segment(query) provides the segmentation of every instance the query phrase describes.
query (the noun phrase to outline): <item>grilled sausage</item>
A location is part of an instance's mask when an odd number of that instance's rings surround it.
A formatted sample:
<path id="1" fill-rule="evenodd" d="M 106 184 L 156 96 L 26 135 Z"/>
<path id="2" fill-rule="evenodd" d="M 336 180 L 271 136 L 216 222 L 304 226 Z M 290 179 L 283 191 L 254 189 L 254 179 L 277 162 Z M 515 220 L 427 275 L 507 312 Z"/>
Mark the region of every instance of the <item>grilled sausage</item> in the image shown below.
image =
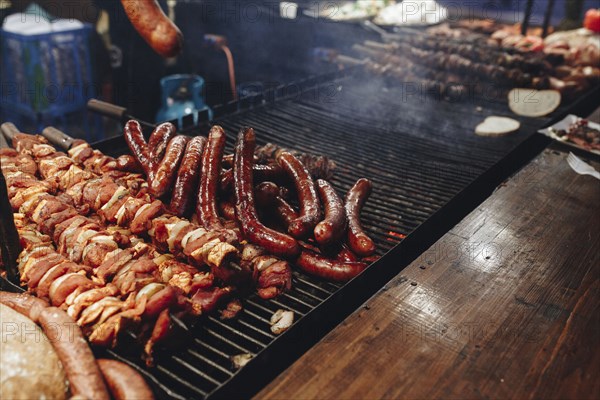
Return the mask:
<path id="1" fill-rule="evenodd" d="M 298 243 L 291 237 L 266 227 L 259 221 L 255 206 L 253 186 L 253 176 L 252 167 L 254 154 L 254 150 L 256 145 L 255 134 L 253 128 L 243 128 L 240 133 L 236 144 L 234 162 L 234 179 L 235 197 L 236 201 L 235 210 L 236 217 L 246 238 L 251 242 L 263 247 L 273 254 L 288 257 L 293 257 L 299 254 L 300 249 Z"/>
<path id="2" fill-rule="evenodd" d="M 183 37 L 180 31 L 177 27 L 163 12 L 157 0 L 120 0 L 123 6 L 126 14 L 134 27 L 144 40 L 160 55 L 165 58 L 173 57 L 179 54 L 182 48 Z"/>
<path id="3" fill-rule="evenodd" d="M 143 172 L 143 169 L 134 156 L 130 155 L 120 155 L 116 160 L 116 168 L 120 171 L 130 172 L 137 173 Z"/>
<path id="4" fill-rule="evenodd" d="M 326 180 L 318 179 L 316 183 L 318 188 L 319 194 L 324 205 L 325 212 L 325 216 L 324 220 L 317 224 L 314 230 L 314 235 L 317 242 L 323 246 L 329 245 L 339 241 L 343 236 L 347 228 L 347 221 L 343 203 L 341 199 L 337 194 L 334 188 Z"/>
<path id="5" fill-rule="evenodd" d="M 221 172 L 221 162 L 225 146 L 226 136 L 222 127 L 214 125 L 211 129 L 208 136 L 208 142 L 202 155 L 202 169 L 197 197 L 197 201 L 196 214 L 202 226 L 209 230 L 218 230 L 223 229 L 219 216 L 217 205 L 217 193 Z"/>
<path id="6" fill-rule="evenodd" d="M 38 322 L 40 313 L 44 309 L 49 307 L 49 304 L 45 301 L 39 298 L 23 293 L 15 293 L 0 291 L 0 303 L 5 305 L 26 316 L 36 323 Z"/>
<path id="7" fill-rule="evenodd" d="M 97 362 L 114 400 L 129 400 L 131 399 L 150 400 L 154 399 L 153 393 L 141 375 L 135 369 L 120 361 L 104 359 L 98 359 Z"/>
<path id="8" fill-rule="evenodd" d="M 55 307 L 49 307 L 42 310 L 39 316 L 39 321 L 44 332 L 51 342 L 61 361 L 68 378 L 72 395 L 89 399 L 110 399 L 106 386 L 93 354 L 86 341 L 81 331 L 72 318 L 67 315 L 63 310 Z"/>
<path id="9" fill-rule="evenodd" d="M 233 186 L 233 168 L 225 170 L 221 173 L 219 180 L 219 189 L 220 193 L 224 194 L 231 193 Z"/>
<path id="10" fill-rule="evenodd" d="M 230 221 L 234 221 L 236 220 L 235 213 L 235 206 L 232 202 L 225 200 L 221 200 L 218 204 L 220 215 L 224 218 Z"/>
<path id="11" fill-rule="evenodd" d="M 337 261 L 348 262 L 355 262 L 359 261 L 359 260 L 358 256 L 351 251 L 347 246 L 346 244 L 342 244 L 342 245 L 336 256 Z"/>
<path id="12" fill-rule="evenodd" d="M 266 181 L 281 182 L 286 181 L 286 175 L 285 170 L 276 164 L 268 164 L 264 165 L 254 165 L 253 168 L 254 177 L 255 181 L 260 182 Z M 233 169 L 226 169 L 221 175 L 219 186 L 220 193 L 230 193 L 233 186 Z"/>
<path id="13" fill-rule="evenodd" d="M 275 213 L 281 223 L 283 223 L 286 228 L 287 229 L 292 222 L 298 218 L 298 214 L 294 208 L 284 199 L 280 196 L 275 197 L 275 203 L 274 205 L 275 209 Z"/>
<path id="14" fill-rule="evenodd" d="M 345 209 L 348 222 L 348 245 L 353 252 L 362 257 L 366 257 L 372 255 L 376 249 L 375 245 L 371 238 L 365 233 L 361 225 L 360 218 L 360 213 L 365 202 L 372 190 L 372 183 L 367 179 L 361 177 L 349 191 L 346 196 L 345 203 Z"/>
<path id="15" fill-rule="evenodd" d="M 148 149 L 151 169 L 155 169 L 163 158 L 169 142 L 176 135 L 176 129 L 174 125 L 168 121 L 155 127 L 148 141 Z"/>
<path id="16" fill-rule="evenodd" d="M 344 282 L 350 280 L 364 270 L 367 266 L 367 264 L 360 262 L 347 262 L 329 259 L 312 251 L 304 249 L 296 261 L 296 265 L 305 272 L 312 275 L 325 279 L 338 282 Z"/>
<path id="17" fill-rule="evenodd" d="M 255 192 L 256 204 L 260 207 L 271 207 L 275 202 L 276 197 L 279 195 L 279 187 L 275 183 L 268 181 L 262 182 L 255 187 Z"/>
<path id="18" fill-rule="evenodd" d="M 183 156 L 186 146 L 189 140 L 188 136 L 179 135 L 172 139 L 168 145 L 164 157 L 156 169 L 154 175 L 153 179 L 149 182 L 150 186 L 150 193 L 157 197 L 164 195 L 173 185 L 179 165 Z"/>
<path id="19" fill-rule="evenodd" d="M 289 152 L 282 152 L 277 159 L 278 162 L 292 179 L 294 183 L 300 205 L 300 212 L 299 217 L 291 222 L 288 228 L 288 233 L 297 238 L 303 238 L 308 236 L 314 229 L 321 217 L 321 208 L 319 199 L 315 188 L 315 184 L 309 172 L 301 162 Z"/>
<path id="20" fill-rule="evenodd" d="M 191 211 L 192 202 L 194 198 L 193 194 L 197 190 L 203 151 L 206 144 L 206 138 L 198 136 L 190 140 L 187 145 L 184 154 L 177 176 L 173 190 L 170 206 L 171 212 L 180 217 L 189 215 Z"/>
<path id="21" fill-rule="evenodd" d="M 150 169 L 150 163 L 148 146 L 143 135 L 141 126 L 138 121 L 130 120 L 125 124 L 124 131 L 124 136 L 131 153 L 137 160 L 147 174 Z"/>
<path id="22" fill-rule="evenodd" d="M 286 171 L 282 167 L 277 164 L 258 164 L 253 166 L 254 176 L 256 181 L 269 181 L 280 182 L 286 179 Z"/>

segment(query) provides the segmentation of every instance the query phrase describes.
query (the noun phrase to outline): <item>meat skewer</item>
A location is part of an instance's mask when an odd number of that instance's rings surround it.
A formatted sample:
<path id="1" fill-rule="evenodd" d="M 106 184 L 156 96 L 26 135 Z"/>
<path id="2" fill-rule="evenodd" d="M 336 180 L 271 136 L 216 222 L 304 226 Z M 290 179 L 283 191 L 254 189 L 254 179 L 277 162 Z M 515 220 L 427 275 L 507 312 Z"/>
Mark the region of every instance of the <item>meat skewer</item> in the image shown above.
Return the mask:
<path id="1" fill-rule="evenodd" d="M 46 192 L 47 186 L 38 180 L 41 191 L 33 191 L 24 201 L 20 207 L 36 222 L 43 225 L 49 234 L 54 234 L 68 256 L 73 260 L 79 261 L 81 256 L 90 266 L 79 265 L 56 253 L 49 238 L 35 228 L 26 226 L 25 222 L 20 222 L 19 229 L 22 243 L 29 246 L 21 257 L 19 266 L 22 281 L 28 284 L 30 290 L 35 291 L 41 297 L 49 297 L 54 305 L 63 305 L 71 310 L 73 316 L 78 317 L 90 300 L 85 300 L 86 293 L 91 293 L 94 302 L 109 295 L 114 296 L 119 292 L 122 297 L 139 299 L 140 293 L 148 295 L 148 306 L 160 300 L 161 294 L 144 290 L 158 280 L 151 274 L 145 274 L 139 268 L 135 275 L 128 275 L 124 269 L 135 270 L 136 264 L 145 263 L 145 271 L 158 271 L 158 265 L 145 255 L 149 250 L 139 246 L 134 248 L 138 255 L 127 250 L 120 250 L 109 232 L 100 230 L 94 222 L 83 216 L 64 214 L 64 221 L 55 220 L 55 225 L 45 223 L 47 219 L 45 212 L 68 207 Z M 101 329 L 94 329 L 90 336 L 91 341 L 111 344 L 117 332 L 105 328 L 109 327 L 102 324 Z M 117 291 L 98 291 L 100 285 L 106 284 L 105 264 L 117 268 L 113 282 Z M 115 299 L 111 307 L 116 311 L 125 304 Z M 7 166 L 7 157 L 3 157 L 3 171 Z M 79 322 L 83 324 L 96 321 L 83 319 Z M 91 280 L 85 276 L 92 274 L 92 268 L 96 268 Z M 35 177 L 31 176 L 28 181 L 35 183 Z M 97 332 L 102 333 L 103 337 L 94 337 Z M 15 179 L 9 172 L 8 181 Z M 86 303 L 83 307 L 78 299 Z M 17 178 L 23 179 L 22 173 Z M 131 254 L 128 258 L 123 254 Z M 60 227 L 66 224 L 68 228 Z M 114 263 L 114 258 L 120 262 Z M 22 216 L 19 220 L 25 221 Z M 82 236 L 84 241 L 79 241 Z"/>
<path id="2" fill-rule="evenodd" d="M 160 201 L 155 200 L 143 211 L 154 218 L 152 222 L 137 221 L 137 216 L 132 220 L 131 231 L 136 232 L 148 230 L 154 243 L 172 252 L 183 261 L 189 261 L 199 266 L 206 264 L 210 266 L 215 276 L 222 280 L 236 285 L 245 281 L 251 270 L 258 287 L 258 293 L 262 296 L 273 296 L 290 287 L 291 281 L 291 270 L 287 261 L 283 264 L 288 272 L 287 276 L 278 272 L 277 279 L 273 277 L 266 279 L 273 271 L 268 265 L 280 266 L 278 257 L 270 256 L 269 263 L 265 263 L 266 255 L 262 254 L 255 260 L 243 260 L 240 268 L 236 266 L 237 250 L 233 245 L 239 246 L 237 235 L 230 230 L 224 229 L 217 232 L 202 228 L 183 219 L 170 216 L 164 213 Z M 70 150 L 70 154 L 86 154 L 91 157 L 87 159 L 73 159 L 74 162 L 88 166 L 96 163 L 93 158 L 102 159 L 106 157 L 96 150 L 92 152 L 80 150 L 85 147 L 89 147 L 88 143 L 82 142 Z M 126 213 L 120 210 L 127 207 L 123 205 L 116 214 L 118 225 L 127 226 L 128 215 L 139 212 L 145 205 L 138 196 L 130 202 L 131 211 Z M 269 283 L 274 288 L 266 288 L 259 285 Z M 70 192 L 77 192 L 77 188 L 73 187 Z M 112 209 L 118 207 L 118 202 Z M 138 226 L 133 226 L 138 222 Z"/>
<path id="3" fill-rule="evenodd" d="M 400 57 L 378 48 L 355 45 L 354 48 L 359 51 L 375 57 L 379 62 L 383 62 L 384 64 L 401 65 L 405 64 L 407 58 L 417 65 L 422 65 L 434 69 L 444 71 L 444 73 L 453 72 L 465 76 L 474 76 L 486 80 L 492 79 L 497 84 L 514 87 L 532 87 L 536 86 L 536 82 L 530 74 L 525 73 L 518 69 L 507 69 L 498 65 L 486 64 L 475 62 L 457 54 L 449 54 L 439 51 L 434 51 L 419 49 L 403 43 L 397 43 L 395 51 L 398 54 L 403 54 Z"/>

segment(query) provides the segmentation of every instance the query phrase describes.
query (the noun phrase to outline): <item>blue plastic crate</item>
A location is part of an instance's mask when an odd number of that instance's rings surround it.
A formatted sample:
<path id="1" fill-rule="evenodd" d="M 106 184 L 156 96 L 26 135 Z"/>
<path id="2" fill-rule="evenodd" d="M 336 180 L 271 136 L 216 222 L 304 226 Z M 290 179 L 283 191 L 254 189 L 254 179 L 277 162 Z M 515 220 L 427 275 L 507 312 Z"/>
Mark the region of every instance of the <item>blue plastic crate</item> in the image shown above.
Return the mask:
<path id="1" fill-rule="evenodd" d="M 92 66 L 90 48 L 91 25 L 87 24 L 82 28 L 28 36 L 0 30 L 0 49 L 2 66 L 0 100 L 4 113 L 13 114 L 33 120 L 46 121 L 61 117 L 67 113 L 84 110 L 87 100 L 95 96 L 96 91 L 92 77 Z"/>

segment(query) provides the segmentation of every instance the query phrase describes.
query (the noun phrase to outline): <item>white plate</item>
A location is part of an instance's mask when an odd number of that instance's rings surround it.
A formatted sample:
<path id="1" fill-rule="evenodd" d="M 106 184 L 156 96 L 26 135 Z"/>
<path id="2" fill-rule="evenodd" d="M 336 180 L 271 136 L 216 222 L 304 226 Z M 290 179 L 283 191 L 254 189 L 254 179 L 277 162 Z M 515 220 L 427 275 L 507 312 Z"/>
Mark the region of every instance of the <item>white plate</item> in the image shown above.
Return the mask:
<path id="1" fill-rule="evenodd" d="M 537 131 L 553 139 L 561 142 L 570 146 L 589 152 L 600 155 L 600 150 L 590 150 L 582 147 L 570 141 L 566 138 L 562 138 L 554 133 L 553 130 L 568 130 L 571 125 L 584 118 L 573 115 L 568 115 L 562 120 L 553 125 L 543 129 Z M 589 121 L 588 124 L 590 127 L 595 129 L 600 130 L 600 124 Z"/>

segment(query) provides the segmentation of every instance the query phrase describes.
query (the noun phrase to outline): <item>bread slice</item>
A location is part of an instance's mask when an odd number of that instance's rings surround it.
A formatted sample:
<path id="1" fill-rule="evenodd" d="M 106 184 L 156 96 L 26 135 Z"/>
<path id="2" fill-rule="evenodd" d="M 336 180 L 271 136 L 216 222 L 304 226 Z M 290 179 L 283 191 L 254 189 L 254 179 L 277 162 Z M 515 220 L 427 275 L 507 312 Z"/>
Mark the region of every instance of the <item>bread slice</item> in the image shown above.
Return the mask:
<path id="1" fill-rule="evenodd" d="M 488 117 L 481 123 L 476 127 L 475 132 L 478 136 L 493 137 L 504 136 L 515 132 L 519 130 L 520 126 L 519 122 L 513 119 L 505 117 L 493 116 Z"/>

